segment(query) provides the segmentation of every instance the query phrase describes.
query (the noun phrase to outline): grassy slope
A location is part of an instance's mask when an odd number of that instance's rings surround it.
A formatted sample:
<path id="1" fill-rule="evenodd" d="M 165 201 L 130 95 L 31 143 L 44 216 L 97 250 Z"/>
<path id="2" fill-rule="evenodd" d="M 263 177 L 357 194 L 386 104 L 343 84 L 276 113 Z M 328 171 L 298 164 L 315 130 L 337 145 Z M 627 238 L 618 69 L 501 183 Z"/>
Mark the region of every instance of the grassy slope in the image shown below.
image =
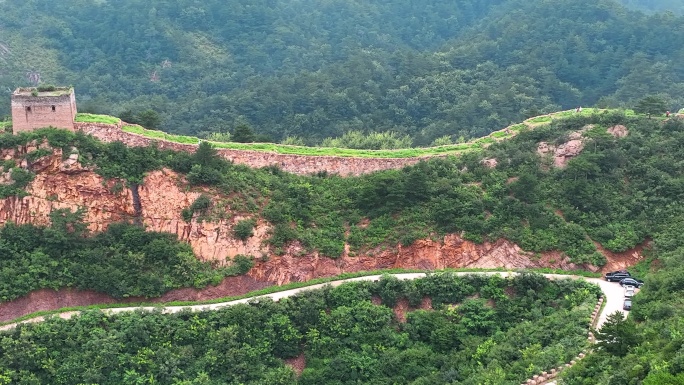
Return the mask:
<path id="1" fill-rule="evenodd" d="M 121 120 L 118 118 L 106 115 L 101 115 L 85 113 L 78 113 L 75 119 L 76 122 L 96 123 L 113 124 L 118 124 Z"/>

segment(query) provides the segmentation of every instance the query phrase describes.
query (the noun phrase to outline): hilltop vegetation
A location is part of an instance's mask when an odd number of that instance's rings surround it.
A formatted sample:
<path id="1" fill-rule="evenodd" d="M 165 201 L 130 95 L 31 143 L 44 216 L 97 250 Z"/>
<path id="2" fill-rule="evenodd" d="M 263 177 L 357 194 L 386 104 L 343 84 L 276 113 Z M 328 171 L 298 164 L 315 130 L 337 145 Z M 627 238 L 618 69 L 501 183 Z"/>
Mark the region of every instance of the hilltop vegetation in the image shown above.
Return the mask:
<path id="1" fill-rule="evenodd" d="M 35 383 L 64 384 L 88 383 L 107 384 L 224 384 L 228 383 L 284 385 L 297 384 L 447 384 L 518 384 L 533 374 L 558 365 L 575 356 L 586 344 L 587 323 L 598 293 L 598 288 L 583 281 L 559 280 L 550 281 L 537 275 L 523 275 L 509 279 L 479 276 L 458 277 L 439 273 L 420 280 L 404 282 L 389 276 L 377 282 L 348 283 L 338 287 L 308 292 L 276 302 L 264 299 L 215 311 L 167 315 L 139 312 L 108 316 L 98 311 L 90 311 L 69 321 L 54 318 L 40 324 L 27 324 L 0 335 L 0 383 L 24 384 Z M 400 299 L 414 307 L 403 324 L 391 310 Z M 300 377 L 283 360 L 301 356 L 307 364 Z M 430 298 L 434 309 L 416 310 L 425 297 Z M 370 302 L 374 296 L 383 302 L 377 305 Z"/>
<path id="2" fill-rule="evenodd" d="M 297 136 L 309 145 L 351 131 L 390 131 L 411 137 L 414 145 L 424 146 L 439 138 L 477 137 L 539 113 L 597 103 L 601 106 L 631 105 L 646 94 L 660 94 L 674 111 L 684 105 L 681 59 L 684 54 L 684 18 L 628 12 L 614 1 L 573 0 L 545 1 L 507 0 L 421 0 L 408 3 L 379 1 L 305 1 L 263 0 L 248 4 L 235 0 L 153 2 L 133 0 L 87 2 L 66 0 L 48 6 L 37 0 L 0 2 L 0 64 L 0 89 L 11 89 L 39 76 L 42 82 L 75 85 L 80 110 L 117 115 L 155 110 L 164 118 L 160 126 L 171 133 L 191 135 L 223 132 L 245 123 L 275 141 Z M 0 114 L 9 112 L 7 98 L 0 97 Z"/>

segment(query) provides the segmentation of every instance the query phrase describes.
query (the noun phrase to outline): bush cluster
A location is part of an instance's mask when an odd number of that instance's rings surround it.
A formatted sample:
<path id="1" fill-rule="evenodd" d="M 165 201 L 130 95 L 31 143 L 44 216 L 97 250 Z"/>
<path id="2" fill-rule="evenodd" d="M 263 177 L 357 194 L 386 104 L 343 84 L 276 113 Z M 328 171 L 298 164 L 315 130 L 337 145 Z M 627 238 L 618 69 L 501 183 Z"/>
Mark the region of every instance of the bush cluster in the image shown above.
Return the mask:
<path id="1" fill-rule="evenodd" d="M 40 324 L 23 326 L 5 334 L 0 347 L 0 376 L 11 383 L 96 383 L 100 384 L 145 383 L 152 379 L 159 383 L 217 384 L 232 383 L 257 384 L 431 384 L 462 383 L 518 384 L 533 373 L 561 364 L 577 354 L 586 344 L 587 322 L 597 294 L 597 288 L 582 281 L 550 281 L 538 276 L 526 275 L 512 279 L 478 276 L 458 277 L 446 273 L 415 281 L 402 281 L 386 276 L 378 282 L 359 282 L 307 292 L 276 302 L 264 299 L 213 311 L 170 314 L 135 312 L 109 316 L 97 311 L 89 311 L 68 321 L 54 318 Z M 410 310 L 405 323 L 399 323 L 390 307 L 407 296 L 419 304 L 423 297 L 432 297 L 434 310 Z M 299 378 L 282 360 L 299 356 L 306 356 L 306 367 Z M 372 305 L 372 296 L 381 296 L 383 305 Z"/>
<path id="2" fill-rule="evenodd" d="M 134 297 L 157 297 L 172 289 L 187 287 L 201 288 L 211 284 L 216 285 L 227 275 L 244 274 L 251 266 L 251 259 L 241 256 L 230 268 L 217 268 L 210 263 L 198 261 L 188 244 L 178 241 L 174 234 L 144 231 L 141 227 L 125 223 L 112 223 L 106 231 L 98 234 L 88 234 L 79 214 L 65 210 L 56 210 L 51 213 L 51 226 L 17 225 L 9 223 L 0 228 L 0 253 L 4 256 L 0 260 L 0 302 L 12 300 L 37 289 L 73 287 L 105 293 L 117 298 Z"/>

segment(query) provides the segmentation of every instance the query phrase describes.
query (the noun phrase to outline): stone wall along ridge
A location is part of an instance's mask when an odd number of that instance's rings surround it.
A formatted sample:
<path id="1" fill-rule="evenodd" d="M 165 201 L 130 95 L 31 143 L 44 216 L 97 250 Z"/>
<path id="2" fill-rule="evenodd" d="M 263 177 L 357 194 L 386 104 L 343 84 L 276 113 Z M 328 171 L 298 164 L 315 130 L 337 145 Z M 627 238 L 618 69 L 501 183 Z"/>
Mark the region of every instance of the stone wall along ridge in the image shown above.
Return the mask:
<path id="1" fill-rule="evenodd" d="M 237 164 L 243 164 L 253 168 L 276 166 L 287 172 L 300 175 L 307 175 L 322 172 L 344 176 L 356 176 L 383 170 L 398 169 L 418 163 L 426 158 L 367 158 L 332 156 L 311 156 L 287 154 L 280 154 L 272 152 L 229 149 L 217 149 L 218 155 Z M 121 129 L 122 123 L 115 125 L 96 123 L 75 122 L 75 129 L 91 135 L 105 142 L 112 142 L 119 141 L 129 146 L 136 147 L 148 146 L 155 141 L 161 149 L 169 149 L 177 151 L 194 152 L 198 145 L 194 144 L 184 144 L 148 138 L 137 134 L 126 132 Z"/>

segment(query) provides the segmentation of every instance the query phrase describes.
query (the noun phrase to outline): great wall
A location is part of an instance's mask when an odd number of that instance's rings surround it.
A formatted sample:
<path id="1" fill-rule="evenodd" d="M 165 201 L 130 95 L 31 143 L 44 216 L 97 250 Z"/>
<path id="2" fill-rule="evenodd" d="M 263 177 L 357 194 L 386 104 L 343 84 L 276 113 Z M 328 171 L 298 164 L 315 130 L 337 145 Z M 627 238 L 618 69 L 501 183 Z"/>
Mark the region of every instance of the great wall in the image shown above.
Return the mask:
<path id="1" fill-rule="evenodd" d="M 259 151 L 224 149 L 217 149 L 219 155 L 237 164 L 243 164 L 255 168 L 271 166 L 276 166 L 284 171 L 300 175 L 314 174 L 320 172 L 326 172 L 343 176 L 360 175 L 388 169 L 398 169 L 415 164 L 425 158 L 368 158 L 333 156 L 314 156 L 283 154 Z M 121 130 L 123 123 L 116 124 L 90 123 L 74 122 L 75 129 L 95 137 L 104 142 L 120 141 L 127 145 L 136 147 L 148 146 L 155 141 L 161 149 L 169 149 L 180 151 L 194 152 L 198 145 L 177 143 L 169 141 L 154 139 Z"/>

